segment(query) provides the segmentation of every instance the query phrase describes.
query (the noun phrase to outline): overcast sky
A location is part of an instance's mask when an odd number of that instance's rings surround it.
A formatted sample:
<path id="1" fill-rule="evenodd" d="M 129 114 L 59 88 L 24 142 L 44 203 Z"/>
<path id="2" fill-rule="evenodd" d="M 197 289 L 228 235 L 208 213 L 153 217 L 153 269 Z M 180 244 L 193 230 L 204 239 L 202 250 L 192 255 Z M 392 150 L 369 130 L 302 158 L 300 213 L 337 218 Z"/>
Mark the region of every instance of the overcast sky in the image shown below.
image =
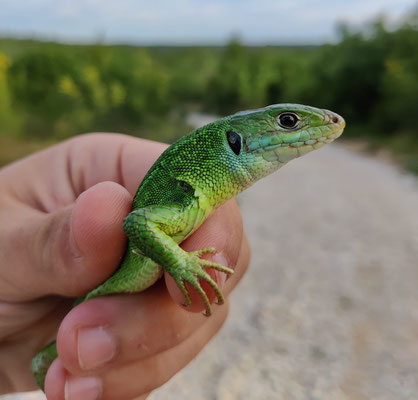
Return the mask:
<path id="1" fill-rule="evenodd" d="M 238 36 L 247 44 L 290 43 L 318 43 L 335 39 L 335 25 L 342 21 L 354 24 L 361 24 L 383 13 L 395 22 L 418 4 L 418 0 L 209 0 L 12 0 L 0 0 L 0 36 L 38 37 L 76 42 L 103 40 L 107 42 L 123 42 L 153 44 L 182 44 L 205 43 L 222 44 L 233 36 Z"/>

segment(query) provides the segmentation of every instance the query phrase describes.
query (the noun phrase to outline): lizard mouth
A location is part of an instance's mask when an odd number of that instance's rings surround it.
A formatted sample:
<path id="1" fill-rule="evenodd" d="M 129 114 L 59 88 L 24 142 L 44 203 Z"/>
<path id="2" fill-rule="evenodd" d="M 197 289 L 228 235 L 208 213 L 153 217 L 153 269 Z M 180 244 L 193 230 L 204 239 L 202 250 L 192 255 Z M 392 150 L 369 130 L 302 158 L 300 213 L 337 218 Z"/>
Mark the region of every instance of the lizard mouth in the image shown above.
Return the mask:
<path id="1" fill-rule="evenodd" d="M 320 125 L 312 127 L 306 130 L 306 140 L 294 141 L 286 143 L 278 143 L 272 146 L 271 145 L 264 148 L 263 158 L 268 161 L 277 161 L 280 163 L 285 163 L 293 159 L 301 156 L 316 149 L 318 149 L 338 138 L 342 134 L 345 127 L 345 120 L 339 115 L 329 111 L 325 111 L 323 118 L 323 123 Z"/>

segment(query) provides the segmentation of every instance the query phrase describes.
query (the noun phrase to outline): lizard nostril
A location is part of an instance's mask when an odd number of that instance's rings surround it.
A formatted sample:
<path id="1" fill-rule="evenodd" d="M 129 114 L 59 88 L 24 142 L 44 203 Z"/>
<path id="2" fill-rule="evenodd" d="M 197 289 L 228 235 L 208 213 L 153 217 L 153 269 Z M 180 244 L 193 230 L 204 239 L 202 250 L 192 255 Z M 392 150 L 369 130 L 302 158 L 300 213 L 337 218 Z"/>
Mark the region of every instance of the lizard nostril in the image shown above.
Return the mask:
<path id="1" fill-rule="evenodd" d="M 338 123 L 339 122 L 339 118 L 336 116 L 335 115 L 332 119 L 333 124 L 334 123 Z"/>

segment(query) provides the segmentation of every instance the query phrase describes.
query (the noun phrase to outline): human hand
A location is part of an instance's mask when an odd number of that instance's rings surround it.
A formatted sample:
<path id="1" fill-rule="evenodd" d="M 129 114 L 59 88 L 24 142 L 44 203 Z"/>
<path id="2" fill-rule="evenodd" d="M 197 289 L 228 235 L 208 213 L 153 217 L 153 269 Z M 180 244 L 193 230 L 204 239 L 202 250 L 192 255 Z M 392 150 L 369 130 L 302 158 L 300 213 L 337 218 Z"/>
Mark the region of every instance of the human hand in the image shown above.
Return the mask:
<path id="1" fill-rule="evenodd" d="M 228 304 L 214 308 L 214 315 L 208 319 L 200 313 L 185 312 L 173 302 L 182 303 L 183 296 L 170 277 L 166 276 L 167 291 L 161 282 L 140 294 L 102 297 L 80 304 L 65 316 L 70 309 L 74 298 L 94 288 L 112 274 L 123 256 L 125 241 L 122 224 L 131 207 L 132 196 L 149 168 L 164 148 L 162 144 L 114 134 L 92 134 L 78 137 L 52 147 L 0 170 L 0 260 L 0 393 L 35 389 L 36 385 L 29 368 L 31 358 L 43 347 L 53 340 L 58 329 L 57 344 L 59 357 L 52 365 L 46 378 L 45 389 L 48 400 L 101 399 L 143 399 L 187 364 L 203 347 L 219 329 L 227 316 Z M 182 246 L 189 251 L 210 246 L 219 250 L 214 260 L 236 269 L 236 273 L 224 284 L 223 292 L 227 295 L 237 283 L 249 264 L 249 250 L 236 202 L 229 201 L 215 212 Z M 203 311 L 203 305 L 195 294 L 190 311 Z M 211 272 L 219 284 L 225 281 L 223 273 Z"/>

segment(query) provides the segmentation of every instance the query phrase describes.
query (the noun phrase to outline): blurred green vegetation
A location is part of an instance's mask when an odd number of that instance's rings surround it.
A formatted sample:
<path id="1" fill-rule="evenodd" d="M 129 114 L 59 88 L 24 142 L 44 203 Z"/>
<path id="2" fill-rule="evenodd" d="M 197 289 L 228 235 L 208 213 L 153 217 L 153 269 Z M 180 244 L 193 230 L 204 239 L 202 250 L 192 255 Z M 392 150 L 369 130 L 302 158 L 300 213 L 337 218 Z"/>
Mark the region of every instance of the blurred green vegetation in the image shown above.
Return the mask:
<path id="1" fill-rule="evenodd" d="M 0 163 L 5 163 L 47 144 L 87 131 L 118 131 L 162 141 L 170 142 L 189 130 L 184 117 L 191 111 L 209 112 L 224 115 L 240 110 L 281 102 L 303 103 L 331 109 L 343 115 L 348 123 L 344 137 L 366 140 L 374 146 L 390 148 L 402 163 L 418 174 L 418 15 L 414 13 L 397 30 L 388 30 L 380 19 L 361 31 L 355 31 L 346 26 L 339 26 L 340 39 L 339 43 L 320 46 L 278 47 L 245 47 L 237 40 L 232 40 L 226 47 L 148 47 L 97 45 L 71 45 L 28 40 L 0 39 Z"/>

